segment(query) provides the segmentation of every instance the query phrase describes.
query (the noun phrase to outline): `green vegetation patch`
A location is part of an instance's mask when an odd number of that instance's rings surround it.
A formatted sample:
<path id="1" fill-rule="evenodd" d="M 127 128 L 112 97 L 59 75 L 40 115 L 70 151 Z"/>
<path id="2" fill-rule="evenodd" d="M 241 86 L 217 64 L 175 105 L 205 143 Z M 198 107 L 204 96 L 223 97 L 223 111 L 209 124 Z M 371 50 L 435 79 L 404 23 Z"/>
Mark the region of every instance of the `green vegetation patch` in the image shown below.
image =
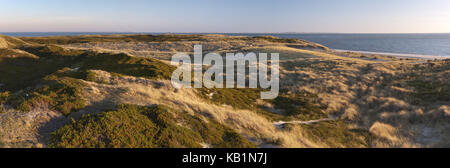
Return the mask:
<path id="1" fill-rule="evenodd" d="M 294 94 L 280 94 L 280 96 L 271 101 L 275 106 L 275 108 L 283 110 L 283 115 L 306 121 L 311 120 L 323 119 L 329 117 L 323 110 L 324 108 L 316 104 L 319 100 L 318 95 L 307 92 L 301 92 Z"/>
<path id="2" fill-rule="evenodd" d="M 155 123 L 152 122 L 144 113 L 148 111 L 155 111 L 158 109 L 146 109 L 144 108 L 140 109 L 122 106 L 116 111 L 112 111 L 100 113 L 101 114 L 83 116 L 80 120 L 76 121 L 74 120 L 69 124 L 52 133 L 50 147 L 61 148 L 107 148 L 120 147 L 124 148 L 139 147 L 157 147 L 158 139 L 154 137 L 158 134 L 158 129 Z"/>
<path id="3" fill-rule="evenodd" d="M 330 70 L 338 68 L 339 66 L 345 64 L 343 63 L 338 61 L 330 60 L 310 59 L 306 60 L 300 60 L 302 61 L 296 60 L 286 61 L 281 63 L 281 66 L 285 68 L 287 70 L 291 70 L 289 71 L 296 70 L 297 68 L 302 69 L 312 70 L 319 71 L 330 71 Z"/>
<path id="4" fill-rule="evenodd" d="M 197 118 L 186 115 L 174 115 L 180 114 L 166 107 L 158 105 L 159 106 L 148 107 L 133 105 L 119 105 L 117 110 L 113 111 L 109 111 L 94 115 L 88 115 L 84 116 L 78 121 L 74 120 L 69 124 L 52 133 L 50 147 L 63 148 L 157 148 L 161 147 L 166 148 L 173 148 L 192 147 L 197 148 L 201 147 L 200 143 L 205 142 L 210 143 L 215 147 L 251 147 L 251 144 L 244 138 L 230 129 L 213 122 L 207 123 Z"/>
<path id="5" fill-rule="evenodd" d="M 10 96 L 10 93 L 8 92 L 0 92 L 0 105 L 1 105 L 5 104 L 8 100 Z"/>
<path id="6" fill-rule="evenodd" d="M 257 107 L 256 102 L 256 100 L 260 98 L 261 89 L 255 89 L 245 88 L 241 89 L 237 88 L 214 88 L 210 89 L 206 88 L 197 89 L 200 96 L 201 97 L 205 99 L 209 100 L 214 103 L 219 105 L 223 105 L 223 104 L 232 106 L 233 107 L 241 109 L 254 109 Z"/>
<path id="7" fill-rule="evenodd" d="M 82 89 L 85 85 L 83 82 L 77 79 L 69 77 L 65 77 L 60 74 L 65 72 L 61 72 L 45 77 L 41 85 L 34 89 L 26 89 L 17 93 L 8 100 L 16 109 L 26 112 L 34 108 L 44 107 L 47 106 L 51 109 L 60 112 L 65 115 L 69 115 L 71 112 L 75 112 L 85 107 L 85 100 L 81 97 Z"/>
<path id="8" fill-rule="evenodd" d="M 9 92 L 0 92 L 0 114 L 2 113 L 6 113 L 6 111 L 4 107 L 4 106 L 7 102 L 9 98 L 10 94 Z"/>
<path id="9" fill-rule="evenodd" d="M 29 111 L 35 108 L 47 106 L 66 115 L 84 108 L 84 101 L 80 96 L 82 92 L 83 82 L 77 79 L 90 80 L 95 77 L 87 70 L 103 70 L 117 74 L 149 78 L 152 79 L 170 79 L 172 71 L 176 68 L 154 59 L 132 57 L 125 54 L 114 54 L 89 52 L 78 50 L 68 50 L 54 45 L 42 46 L 34 45 L 36 46 L 21 46 L 20 49 L 0 49 L 0 92 L 8 92 L 14 93 L 6 100 L 2 100 L 3 104 L 9 104 L 21 111 Z"/>
<path id="10" fill-rule="evenodd" d="M 372 147 L 373 142 L 378 138 L 369 132 L 365 130 L 359 129 L 350 129 L 345 122 L 340 120 L 334 121 L 326 121 L 314 124 L 308 125 L 300 125 L 306 131 L 309 136 L 318 141 L 323 142 L 327 144 L 331 147 L 346 148 L 355 148 Z"/>
<path id="11" fill-rule="evenodd" d="M 232 129 L 225 126 L 215 121 L 211 120 L 207 122 L 197 117 L 184 114 L 184 124 L 189 126 L 193 130 L 199 133 L 203 138 L 204 142 L 210 145 L 215 148 L 252 148 L 256 146 L 249 142 L 243 137 Z"/>
<path id="12" fill-rule="evenodd" d="M 73 56 L 76 53 L 69 52 L 51 53 L 53 54 L 48 53 L 47 49 L 43 49 L 40 47 L 28 47 L 27 50 L 29 51 L 34 50 L 31 52 L 41 57 L 39 57 L 31 54 L 27 54 L 8 49 L 6 50 L 0 49 L 0 91 L 17 91 L 31 86 L 35 86 L 41 79 L 48 75 L 53 73 L 58 70 L 64 67 L 69 67 L 73 62 L 77 62 L 78 57 Z M 66 57 L 62 56 L 56 56 L 60 54 L 66 55 Z M 61 48 L 56 47 L 55 50 L 60 50 Z M 42 53 L 37 51 L 41 51 L 42 49 Z M 74 57 L 68 57 L 69 55 Z"/>
<path id="13" fill-rule="evenodd" d="M 102 54 L 94 53 L 88 53 L 82 56 L 86 58 L 83 62 L 82 70 L 102 70 L 115 73 L 131 76 L 139 77 L 143 77 L 151 79 L 171 79 L 172 72 L 175 70 L 175 67 L 171 66 L 160 61 L 155 59 L 149 58 L 141 58 L 130 56 L 126 54 L 118 54 L 100 53 Z"/>
<path id="14" fill-rule="evenodd" d="M 411 68 L 409 72 L 400 76 L 398 80 L 395 81 L 395 84 L 400 85 L 403 83 L 407 83 L 407 86 L 413 87 L 415 92 L 411 94 L 413 104 L 429 103 L 433 103 L 439 101 L 450 102 L 450 85 L 448 80 L 450 73 L 449 74 L 450 66 L 450 62 L 446 61 L 441 61 L 439 62 L 433 62 L 420 64 L 416 64 Z"/>
<path id="15" fill-rule="evenodd" d="M 263 100 L 269 103 L 274 104 L 275 108 L 284 111 L 280 114 L 271 112 L 265 107 L 257 102 L 259 99 L 262 103 L 264 101 L 260 99 L 260 94 L 265 90 L 259 89 L 255 89 L 245 88 L 247 89 L 217 88 L 210 89 L 202 88 L 197 91 L 199 96 L 206 100 L 218 105 L 229 105 L 235 108 L 253 110 L 258 113 L 271 120 L 291 120 L 295 119 L 308 120 L 313 120 L 326 118 L 329 116 L 323 111 L 324 107 L 317 105 L 319 100 L 318 96 L 314 94 L 306 92 L 302 92 L 295 94 L 280 93 L 280 94 L 275 100 Z"/>
<path id="16" fill-rule="evenodd" d="M 21 49 L 31 54 L 20 53 L 10 49 L 0 49 L 0 91 L 16 91 L 39 84 L 40 80 L 46 76 L 51 74 L 65 67 L 71 67 L 80 69 L 84 71 L 91 69 L 97 69 L 125 75 L 150 78 L 151 79 L 170 79 L 175 67 L 166 64 L 158 60 L 146 58 L 140 58 L 134 57 L 124 54 L 116 54 L 88 52 L 77 50 L 69 50 L 56 46 L 23 46 Z"/>
<path id="17" fill-rule="evenodd" d="M 437 101 L 450 101 L 450 85 L 444 83 L 439 81 L 433 81 L 429 82 L 421 80 L 414 80 L 409 83 L 410 86 L 414 87 L 416 91 L 413 95 L 417 99 L 415 103 L 419 103 L 418 101 L 436 102 Z"/>
<path id="18" fill-rule="evenodd" d="M 61 47 L 54 45 L 44 45 L 42 46 L 24 46 L 20 47 L 20 49 L 28 52 L 38 56 L 42 58 L 55 57 L 62 57 L 67 56 L 65 57 L 72 56 L 78 56 L 83 53 L 85 52 L 81 50 L 75 50 L 65 49 Z"/>

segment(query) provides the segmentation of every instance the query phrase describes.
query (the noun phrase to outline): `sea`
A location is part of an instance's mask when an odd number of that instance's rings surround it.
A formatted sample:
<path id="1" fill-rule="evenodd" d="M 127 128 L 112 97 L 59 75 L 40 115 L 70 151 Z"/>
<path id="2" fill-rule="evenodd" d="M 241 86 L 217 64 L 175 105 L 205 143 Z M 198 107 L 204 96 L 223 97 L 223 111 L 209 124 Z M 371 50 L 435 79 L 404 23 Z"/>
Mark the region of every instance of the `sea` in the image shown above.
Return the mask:
<path id="1" fill-rule="evenodd" d="M 294 38 L 301 39 L 321 44 L 335 50 L 354 51 L 372 53 L 400 55 L 422 56 L 425 57 L 429 56 L 450 57 L 450 33 L 434 34 L 348 34 L 326 33 L 174 33 L 177 34 L 222 34 L 234 36 L 257 36 L 268 35 L 283 38 Z M 166 34 L 164 33 L 132 32 L 28 32 L 6 33 L 0 33 L 1 34 L 10 36 L 23 37 L 58 36 L 96 35 L 123 34 Z"/>

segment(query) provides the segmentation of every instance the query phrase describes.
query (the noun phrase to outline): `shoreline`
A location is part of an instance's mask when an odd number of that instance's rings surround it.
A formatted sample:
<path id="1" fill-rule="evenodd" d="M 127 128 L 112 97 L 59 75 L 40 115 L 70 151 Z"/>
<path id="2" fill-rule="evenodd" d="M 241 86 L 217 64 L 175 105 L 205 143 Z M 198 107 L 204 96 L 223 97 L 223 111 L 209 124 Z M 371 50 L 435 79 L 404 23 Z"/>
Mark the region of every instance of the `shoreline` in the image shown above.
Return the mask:
<path id="1" fill-rule="evenodd" d="M 381 55 L 386 56 L 391 56 L 399 58 L 407 58 L 426 59 L 439 59 L 443 60 L 446 59 L 450 59 L 450 56 L 443 56 L 425 55 L 415 54 L 397 53 L 380 52 L 362 51 L 349 50 L 335 49 L 331 49 L 332 51 L 337 52 L 351 52 L 365 54 Z"/>
<path id="2" fill-rule="evenodd" d="M 96 35 L 135 35 L 140 34 L 159 35 L 165 33 L 158 32 L 160 33 L 155 32 L 149 33 L 151 32 L 0 32 L 0 35 L 3 35 L 15 37 L 50 37 L 69 36 L 73 36 Z M 450 59 L 450 55 L 446 56 L 426 55 L 419 54 L 397 53 L 382 52 L 366 51 L 351 50 L 341 49 L 334 49 L 330 48 L 331 51 L 338 52 L 351 52 L 363 54 L 379 55 L 384 56 L 392 56 L 398 58 L 405 58 L 428 59 L 426 60 L 434 59 L 438 59 L 442 60 L 446 59 Z M 266 35 L 281 34 L 285 34 L 283 33 L 247 33 L 250 34 Z M 222 34 L 231 36 L 235 36 L 232 34 L 248 34 L 246 33 L 217 33 L 217 34 Z M 197 33 L 200 34 L 214 34 L 216 33 Z M 437 34 L 448 34 L 446 33 L 434 33 Z M 185 34 L 185 33 L 175 33 L 173 34 Z M 186 33 L 187 35 L 192 33 Z M 304 34 L 309 34 L 308 32 Z M 415 34 L 420 34 L 419 32 Z M 433 32 L 429 34 L 434 34 Z M 290 33 L 285 33 L 288 34 Z M 298 33 L 301 34 L 303 33 Z M 352 34 L 354 33 L 349 33 Z"/>

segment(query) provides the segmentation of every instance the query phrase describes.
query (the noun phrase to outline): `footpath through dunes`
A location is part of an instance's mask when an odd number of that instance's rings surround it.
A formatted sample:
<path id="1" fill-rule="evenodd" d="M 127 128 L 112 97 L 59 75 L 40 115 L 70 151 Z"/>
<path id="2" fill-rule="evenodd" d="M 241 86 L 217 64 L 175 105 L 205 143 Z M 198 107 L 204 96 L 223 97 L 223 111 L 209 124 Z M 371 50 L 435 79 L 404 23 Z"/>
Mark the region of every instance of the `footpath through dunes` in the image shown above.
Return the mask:
<path id="1" fill-rule="evenodd" d="M 232 37 L 220 35 L 163 35 L 159 36 L 139 35 L 115 35 L 107 36 L 47 37 L 23 38 L 29 45 L 8 46 L 8 53 L 1 53 L 0 65 L 11 66 L 1 71 L 0 99 L 0 147 L 85 147 L 89 145 L 99 147 L 297 147 L 445 147 L 448 137 L 450 109 L 448 105 L 449 79 L 450 62 L 442 60 L 423 62 L 390 58 L 386 61 L 370 58 L 338 55 L 328 50 L 303 41 L 276 38 Z M 174 89 L 169 80 L 174 67 L 165 63 L 174 52 L 191 52 L 195 43 L 204 44 L 205 52 L 215 51 L 221 53 L 241 51 L 246 52 L 280 53 L 281 78 L 280 83 L 280 96 L 273 100 L 260 100 L 258 89 Z M 110 132 L 123 123 L 133 132 L 140 132 L 134 136 L 123 130 L 117 130 L 125 136 L 116 136 Z M 164 107 L 168 113 L 159 113 L 152 107 Z M 17 57 L 19 52 L 28 53 L 32 58 Z M 98 136 L 107 136 L 107 141 L 99 141 Z M 138 121 L 144 125 L 134 125 Z M 302 48 L 303 44 L 312 46 Z M 19 75 L 21 80 L 14 80 Z"/>

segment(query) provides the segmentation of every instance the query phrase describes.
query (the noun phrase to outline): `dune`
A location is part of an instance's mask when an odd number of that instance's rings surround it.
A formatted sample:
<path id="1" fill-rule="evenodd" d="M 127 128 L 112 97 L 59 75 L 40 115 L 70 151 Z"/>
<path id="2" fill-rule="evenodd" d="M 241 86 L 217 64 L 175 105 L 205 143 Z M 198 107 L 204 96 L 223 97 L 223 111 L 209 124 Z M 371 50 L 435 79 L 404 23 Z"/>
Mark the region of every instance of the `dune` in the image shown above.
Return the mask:
<path id="1" fill-rule="evenodd" d="M 330 51 L 320 45 L 300 40 L 293 40 L 268 37 L 232 37 L 221 35 L 101 35 L 95 36 L 16 38 L 0 36 L 0 47 L 6 48 L 0 54 L 0 74 L 3 85 L 0 94 L 0 147 L 46 147 L 51 144 L 74 145 L 60 142 L 60 137 L 50 136 L 59 130 L 59 135 L 70 132 L 85 136 L 82 128 L 90 128 L 94 132 L 101 132 L 102 127 L 110 127 L 108 123 L 89 127 L 86 123 L 100 118 L 104 121 L 118 121 L 112 113 L 123 104 L 132 104 L 140 107 L 165 106 L 176 111 L 173 115 L 155 123 L 145 120 L 146 126 L 167 121 L 178 129 L 195 131 L 188 134 L 195 137 L 197 147 L 213 145 L 195 135 L 199 133 L 209 138 L 243 137 L 256 147 L 341 147 L 365 148 L 376 147 L 448 147 L 450 122 L 449 94 L 450 60 L 434 60 L 422 61 L 384 57 L 373 58 Z M 174 89 L 170 83 L 170 73 L 176 68 L 168 64 L 172 54 L 179 52 L 192 53 L 193 44 L 202 44 L 205 52 L 247 52 L 280 53 L 280 79 L 281 90 L 279 98 L 267 101 L 259 99 L 258 90 L 244 89 Z M 222 126 L 222 131 L 212 132 L 195 127 L 196 120 Z M 130 142 L 138 137 L 128 138 L 111 136 L 115 142 L 121 140 L 131 147 L 136 144 Z M 33 57 L 15 57 L 20 53 L 32 53 Z M 137 125 L 127 122 L 130 128 L 141 129 Z M 185 120 L 184 115 L 193 116 L 195 120 Z M 71 117 L 82 122 L 71 122 Z M 134 117 L 125 116 L 129 122 Z M 111 141 L 100 141 L 101 145 Z M 223 146 L 240 145 L 230 143 Z M 85 144 L 91 144 L 92 137 Z"/>

